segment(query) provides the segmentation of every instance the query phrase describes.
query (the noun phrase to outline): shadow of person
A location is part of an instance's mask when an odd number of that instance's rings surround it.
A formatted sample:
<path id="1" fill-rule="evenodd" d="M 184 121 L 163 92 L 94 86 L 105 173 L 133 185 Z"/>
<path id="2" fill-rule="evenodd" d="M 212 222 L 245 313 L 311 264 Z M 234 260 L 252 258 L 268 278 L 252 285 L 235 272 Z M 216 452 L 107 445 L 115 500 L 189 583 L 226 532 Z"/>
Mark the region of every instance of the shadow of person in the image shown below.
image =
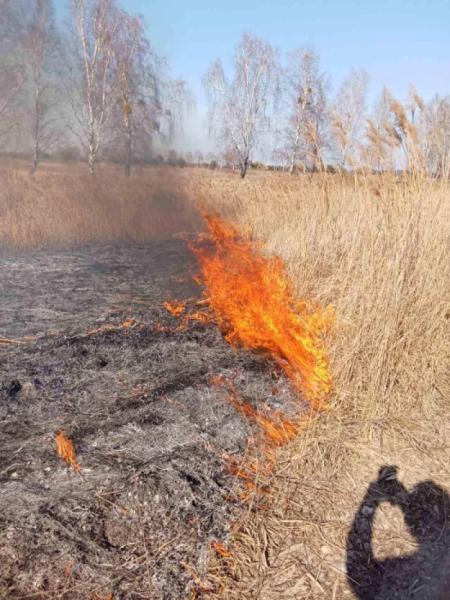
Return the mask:
<path id="1" fill-rule="evenodd" d="M 346 561 L 348 581 L 358 600 L 450 600 L 450 497 L 443 489 L 431 481 L 423 481 L 409 491 L 397 480 L 397 468 L 393 466 L 383 466 L 379 472 L 378 479 L 370 484 L 353 521 L 347 540 L 347 557 Z M 402 509 L 405 523 L 418 545 L 417 551 L 412 554 L 380 560 L 375 558 L 372 546 L 373 526 L 376 511 L 381 502 L 387 502 Z"/>

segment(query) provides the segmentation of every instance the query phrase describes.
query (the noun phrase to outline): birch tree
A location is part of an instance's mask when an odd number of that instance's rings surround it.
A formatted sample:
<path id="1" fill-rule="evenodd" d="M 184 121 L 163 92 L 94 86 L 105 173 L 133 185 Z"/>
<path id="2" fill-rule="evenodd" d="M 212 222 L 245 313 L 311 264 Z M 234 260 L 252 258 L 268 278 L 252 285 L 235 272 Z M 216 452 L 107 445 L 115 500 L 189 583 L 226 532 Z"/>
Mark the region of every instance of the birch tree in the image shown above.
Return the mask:
<path id="1" fill-rule="evenodd" d="M 342 83 L 338 90 L 335 102 L 331 112 L 331 122 L 334 134 L 335 148 L 339 164 L 343 168 L 354 168 L 358 162 L 361 145 L 363 139 L 366 113 L 366 97 L 368 85 L 368 74 L 363 70 L 355 71 L 354 69 Z"/>
<path id="2" fill-rule="evenodd" d="M 320 69 L 320 62 L 318 54 L 311 48 L 297 48 L 289 54 L 287 66 L 284 71 L 283 82 L 283 90 L 287 107 L 287 116 L 286 123 L 281 133 L 281 144 L 277 152 L 287 164 L 291 175 L 299 164 L 303 164 L 306 168 L 320 169 L 324 162 L 324 152 L 328 145 L 327 96 L 327 77 Z"/>
<path id="3" fill-rule="evenodd" d="M 56 102 L 56 88 L 55 81 L 58 74 L 57 61 L 62 49 L 58 42 L 57 36 L 53 20 L 52 6 L 50 0 L 35 0 L 24 44 L 25 59 L 28 69 L 31 88 L 31 130 L 33 142 L 33 172 L 37 169 L 41 156 L 42 149 L 48 150 L 57 142 L 58 134 L 55 115 L 51 114 Z"/>
<path id="4" fill-rule="evenodd" d="M 241 177 L 244 178 L 253 154 L 262 136 L 269 128 L 269 106 L 274 98 L 277 86 L 277 54 L 269 43 L 248 33 L 244 33 L 235 50 L 233 78 L 229 79 L 226 75 L 221 61 L 217 60 L 211 65 L 204 79 L 210 105 L 210 129 L 218 138 L 226 150 L 233 149 L 238 159 Z"/>
<path id="5" fill-rule="evenodd" d="M 435 176 L 447 178 L 450 176 L 450 97 L 441 97 L 437 95 L 427 104 L 424 117 L 425 141 L 427 166 L 431 174 Z"/>
<path id="6" fill-rule="evenodd" d="M 146 114 L 149 102 L 153 106 L 159 106 L 157 78 L 155 73 L 149 68 L 148 61 L 151 50 L 144 33 L 142 21 L 139 17 L 133 17 L 121 11 L 119 25 L 114 44 L 117 84 L 119 99 L 118 111 L 119 129 L 125 141 L 125 153 L 124 168 L 125 174 L 130 175 L 132 166 L 135 135 L 138 127 L 145 127 Z"/>
<path id="7" fill-rule="evenodd" d="M 20 9 L 24 8 L 22 4 L 8 0 L 0 0 L 0 138 L 7 136 L 17 127 L 20 117 L 17 111 L 20 97 L 25 81 L 25 70 L 21 53 L 21 46 L 23 38 L 23 26 L 19 15 Z"/>
<path id="8" fill-rule="evenodd" d="M 113 103 L 114 75 L 113 55 L 114 39 L 118 28 L 119 20 L 118 10 L 113 0 L 72 0 L 72 9 L 79 60 L 78 68 L 79 72 L 81 95 L 80 102 L 73 102 L 74 114 L 78 124 L 83 144 L 87 149 L 89 171 L 93 174 L 105 128 L 110 117 Z"/>
<path id="9" fill-rule="evenodd" d="M 183 80 L 171 80 L 168 74 L 168 67 L 166 61 L 156 53 L 146 36 L 142 19 L 120 10 L 118 28 L 115 36 L 114 49 L 114 64 L 118 102 L 115 104 L 113 130 L 118 124 L 119 145 L 124 151 L 124 172 L 130 175 L 134 158 L 140 154 L 144 156 L 151 154 L 153 145 L 157 137 L 162 143 L 173 139 L 175 133 L 181 126 L 185 112 L 190 104 L 190 95 Z"/>

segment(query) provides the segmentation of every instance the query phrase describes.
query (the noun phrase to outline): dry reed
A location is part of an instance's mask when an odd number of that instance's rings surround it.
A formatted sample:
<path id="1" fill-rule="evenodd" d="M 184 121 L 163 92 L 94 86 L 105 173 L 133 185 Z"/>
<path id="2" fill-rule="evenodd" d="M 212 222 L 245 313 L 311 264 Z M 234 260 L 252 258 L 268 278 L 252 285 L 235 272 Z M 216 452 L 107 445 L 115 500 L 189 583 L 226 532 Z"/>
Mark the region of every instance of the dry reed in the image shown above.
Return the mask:
<path id="1" fill-rule="evenodd" d="M 345 537 L 358 503 L 382 464 L 398 464 L 405 485 L 431 478 L 444 487 L 450 485 L 447 467 L 450 458 L 448 405 L 449 387 L 446 372 L 450 356 L 448 340 L 450 264 L 448 258 L 450 191 L 448 182 L 433 181 L 416 176 L 400 179 L 392 175 L 362 175 L 355 180 L 334 175 L 292 178 L 283 175 L 260 173 L 242 182 L 231 176 L 217 175 L 191 185 L 203 202 L 239 222 L 246 233 L 265 243 L 267 251 L 282 256 L 299 295 L 335 308 L 336 319 L 332 333 L 327 339 L 334 382 L 333 408 L 280 454 L 278 471 L 271 481 L 272 495 L 269 513 L 252 515 L 231 543 L 232 557 L 217 561 L 210 572 L 220 599 L 339 598 L 350 595 L 345 576 Z M 399 513 L 384 521 L 379 534 L 379 545 L 385 551 L 412 550 Z"/>
<path id="2" fill-rule="evenodd" d="M 139 242 L 154 238 L 165 237 L 184 230 L 191 230 L 196 221 L 195 213 L 184 199 L 174 170 L 162 168 L 139 169 L 131 178 L 125 176 L 118 167 L 105 166 L 94 176 L 90 176 L 82 165 L 53 165 L 32 175 L 28 171 L 13 162 L 13 166 L 0 166 L 0 247 L 17 249 L 32 248 L 67 247 L 97 241 L 130 240 Z"/>

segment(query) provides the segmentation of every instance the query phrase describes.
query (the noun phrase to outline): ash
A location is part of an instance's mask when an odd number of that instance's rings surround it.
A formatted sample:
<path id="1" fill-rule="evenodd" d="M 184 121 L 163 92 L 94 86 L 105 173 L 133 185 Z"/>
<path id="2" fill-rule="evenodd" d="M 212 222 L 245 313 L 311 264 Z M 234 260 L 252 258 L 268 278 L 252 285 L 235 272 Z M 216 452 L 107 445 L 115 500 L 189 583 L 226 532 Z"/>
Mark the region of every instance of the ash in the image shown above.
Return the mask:
<path id="1" fill-rule="evenodd" d="M 183 600 L 196 579 L 205 575 L 212 540 L 226 541 L 231 524 L 241 509 L 236 493 L 240 483 L 231 476 L 223 454 L 242 455 L 251 432 L 249 423 L 231 406 L 222 387 L 211 385 L 212 376 L 220 374 L 232 377 L 241 396 L 256 406 L 265 403 L 276 407 L 293 401 L 289 387 L 272 365 L 259 356 L 230 348 L 214 325 L 194 323 L 184 330 L 177 330 L 178 321 L 161 306 L 166 299 L 186 300 L 192 308 L 202 292 L 191 279 L 196 272 L 196 262 L 181 239 L 137 245 L 104 245 L 69 251 L 0 256 L 0 337 L 14 342 L 0 344 L 0 598 L 54 598 L 112 597 L 116 600 L 137 598 Z M 79 475 L 58 458 L 55 449 L 55 433 L 62 428 L 73 441 L 82 471 Z"/>

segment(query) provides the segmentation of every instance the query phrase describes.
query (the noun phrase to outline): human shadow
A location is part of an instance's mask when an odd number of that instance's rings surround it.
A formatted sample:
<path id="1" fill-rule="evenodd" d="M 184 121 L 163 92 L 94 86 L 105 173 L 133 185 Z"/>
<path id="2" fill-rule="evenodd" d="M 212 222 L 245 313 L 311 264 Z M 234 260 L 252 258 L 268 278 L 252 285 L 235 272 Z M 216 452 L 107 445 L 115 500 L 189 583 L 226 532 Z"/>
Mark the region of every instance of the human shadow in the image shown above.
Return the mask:
<path id="1" fill-rule="evenodd" d="M 353 521 L 347 540 L 347 557 L 346 561 L 348 581 L 358 600 L 450 600 L 450 497 L 444 490 L 432 481 L 422 481 L 409 491 L 398 481 L 396 466 L 385 466 L 380 469 L 377 480 L 370 484 Z M 379 560 L 375 558 L 372 543 L 374 518 L 378 507 L 384 501 L 400 508 L 403 514 L 405 523 L 418 545 L 416 552 L 407 555 Z"/>

